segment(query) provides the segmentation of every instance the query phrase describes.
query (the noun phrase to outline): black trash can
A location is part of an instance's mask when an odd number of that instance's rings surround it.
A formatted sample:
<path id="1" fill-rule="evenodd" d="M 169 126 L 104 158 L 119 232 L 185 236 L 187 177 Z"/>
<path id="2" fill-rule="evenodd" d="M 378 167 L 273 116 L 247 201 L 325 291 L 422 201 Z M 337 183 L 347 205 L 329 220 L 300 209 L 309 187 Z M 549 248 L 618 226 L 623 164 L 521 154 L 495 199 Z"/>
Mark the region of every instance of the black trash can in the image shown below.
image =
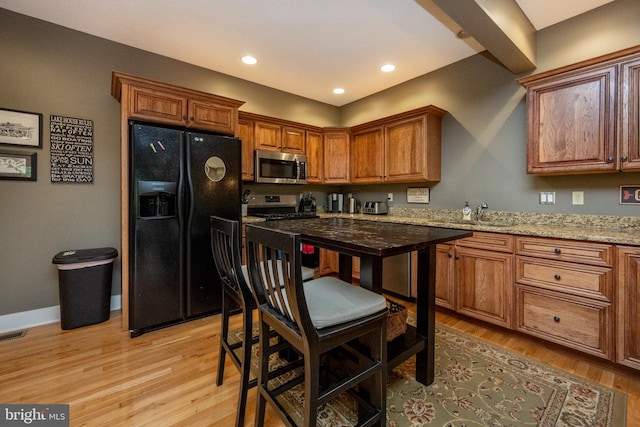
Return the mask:
<path id="1" fill-rule="evenodd" d="M 58 267 L 61 322 L 61 328 L 67 330 L 103 322 L 109 319 L 110 307 L 113 260 L 119 255 L 115 248 L 107 247 L 103 248 L 63 251 L 55 255 L 52 262 Z"/>

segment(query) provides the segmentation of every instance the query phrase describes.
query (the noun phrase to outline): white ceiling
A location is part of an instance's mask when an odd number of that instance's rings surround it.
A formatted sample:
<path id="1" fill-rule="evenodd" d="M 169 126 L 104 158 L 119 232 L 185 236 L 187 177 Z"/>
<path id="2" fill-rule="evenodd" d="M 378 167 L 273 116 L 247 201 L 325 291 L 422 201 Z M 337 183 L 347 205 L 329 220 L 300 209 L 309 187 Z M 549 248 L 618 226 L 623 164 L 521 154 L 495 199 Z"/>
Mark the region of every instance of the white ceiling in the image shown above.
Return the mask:
<path id="1" fill-rule="evenodd" d="M 442 67 L 477 53 L 482 47 L 472 40 L 462 40 L 414 0 L 107 0 L 0 0 L 0 7 L 100 37 L 336 106 L 341 106 Z M 538 30 L 600 6 L 613 0 L 516 0 L 533 25 Z M 251 67 L 244 64 L 239 59 L 248 54 L 255 56 L 259 62 Z M 397 68 L 393 73 L 381 73 L 379 67 L 388 62 L 394 63 Z M 331 90 L 340 86 L 347 92 L 335 96 Z"/>

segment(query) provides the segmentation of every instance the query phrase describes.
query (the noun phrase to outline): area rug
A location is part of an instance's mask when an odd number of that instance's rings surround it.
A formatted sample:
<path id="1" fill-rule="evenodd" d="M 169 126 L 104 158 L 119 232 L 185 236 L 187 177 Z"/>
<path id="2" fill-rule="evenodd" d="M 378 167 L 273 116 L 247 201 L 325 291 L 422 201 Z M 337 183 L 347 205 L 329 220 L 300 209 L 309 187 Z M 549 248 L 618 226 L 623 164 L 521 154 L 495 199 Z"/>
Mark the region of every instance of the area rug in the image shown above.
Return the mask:
<path id="1" fill-rule="evenodd" d="M 414 380 L 415 356 L 409 359 L 389 373 L 387 391 L 387 427 L 417 426 L 460 427 L 483 426 L 579 426 L 622 427 L 626 425 L 627 395 L 577 377 L 465 334 L 437 324 L 435 356 L 435 381 L 428 387 Z M 357 420 L 353 402 L 347 397 L 340 397 L 321 407 L 317 425 L 331 427 L 355 425 Z M 302 420 L 303 390 L 301 385 L 288 392 L 281 401 L 292 411 L 294 419 Z M 257 357 L 255 353 L 252 362 L 254 370 Z M 233 331 L 240 340 L 239 331 Z M 411 315 L 408 322 L 414 323 Z"/>

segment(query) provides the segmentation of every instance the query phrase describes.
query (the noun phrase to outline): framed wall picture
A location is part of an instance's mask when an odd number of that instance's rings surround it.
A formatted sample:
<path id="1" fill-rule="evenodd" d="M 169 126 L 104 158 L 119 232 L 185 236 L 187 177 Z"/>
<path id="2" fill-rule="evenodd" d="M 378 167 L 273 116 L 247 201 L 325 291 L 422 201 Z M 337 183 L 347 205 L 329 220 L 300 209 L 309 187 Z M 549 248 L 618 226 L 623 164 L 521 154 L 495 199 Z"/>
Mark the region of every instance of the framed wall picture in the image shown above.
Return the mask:
<path id="1" fill-rule="evenodd" d="M 18 180 L 37 181 L 37 153 L 30 154 L 10 152 L 0 151 L 0 179 L 11 180 Z"/>
<path id="2" fill-rule="evenodd" d="M 43 118 L 42 114 L 0 108 L 0 144 L 4 144 L 16 146 L 22 146 L 34 148 L 42 148 L 42 124 Z"/>

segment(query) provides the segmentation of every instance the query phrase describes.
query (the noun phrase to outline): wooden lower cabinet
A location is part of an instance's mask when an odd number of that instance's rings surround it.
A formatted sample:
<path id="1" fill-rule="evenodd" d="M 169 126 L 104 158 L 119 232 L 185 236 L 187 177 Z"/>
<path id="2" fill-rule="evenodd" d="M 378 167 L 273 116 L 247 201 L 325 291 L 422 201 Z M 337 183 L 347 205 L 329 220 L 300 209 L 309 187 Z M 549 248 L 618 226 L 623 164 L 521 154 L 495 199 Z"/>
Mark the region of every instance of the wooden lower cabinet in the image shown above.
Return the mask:
<path id="1" fill-rule="evenodd" d="M 606 244 L 534 237 L 516 237 L 516 317 L 514 329 L 610 360 L 614 360 L 614 307 L 613 246 Z"/>
<path id="2" fill-rule="evenodd" d="M 454 244 L 442 244 L 437 246 L 436 263 L 436 305 L 452 309 L 462 314 L 508 328 L 512 328 L 513 294 L 513 237 L 505 234 L 481 232 L 474 232 L 473 237 L 459 240 Z"/>
<path id="3" fill-rule="evenodd" d="M 640 310 L 638 306 L 640 302 L 640 247 L 617 246 L 617 319 L 616 362 L 640 370 Z"/>
<path id="4" fill-rule="evenodd" d="M 442 307 L 455 310 L 455 292 L 454 269 L 455 263 L 453 262 L 455 254 L 455 246 L 451 244 L 438 244 L 436 250 L 436 305 Z"/>
<path id="5" fill-rule="evenodd" d="M 456 247 L 455 276 L 457 289 L 456 302 L 456 311 L 463 314 L 511 329 L 513 298 L 512 300 L 513 276 L 513 254 L 463 247 Z"/>
<path id="6" fill-rule="evenodd" d="M 516 312 L 515 329 L 519 331 L 570 347 L 597 356 L 613 360 L 613 311 L 610 303 L 599 301 L 589 298 L 573 296 L 560 292 L 551 291 L 533 286 L 516 284 Z"/>

